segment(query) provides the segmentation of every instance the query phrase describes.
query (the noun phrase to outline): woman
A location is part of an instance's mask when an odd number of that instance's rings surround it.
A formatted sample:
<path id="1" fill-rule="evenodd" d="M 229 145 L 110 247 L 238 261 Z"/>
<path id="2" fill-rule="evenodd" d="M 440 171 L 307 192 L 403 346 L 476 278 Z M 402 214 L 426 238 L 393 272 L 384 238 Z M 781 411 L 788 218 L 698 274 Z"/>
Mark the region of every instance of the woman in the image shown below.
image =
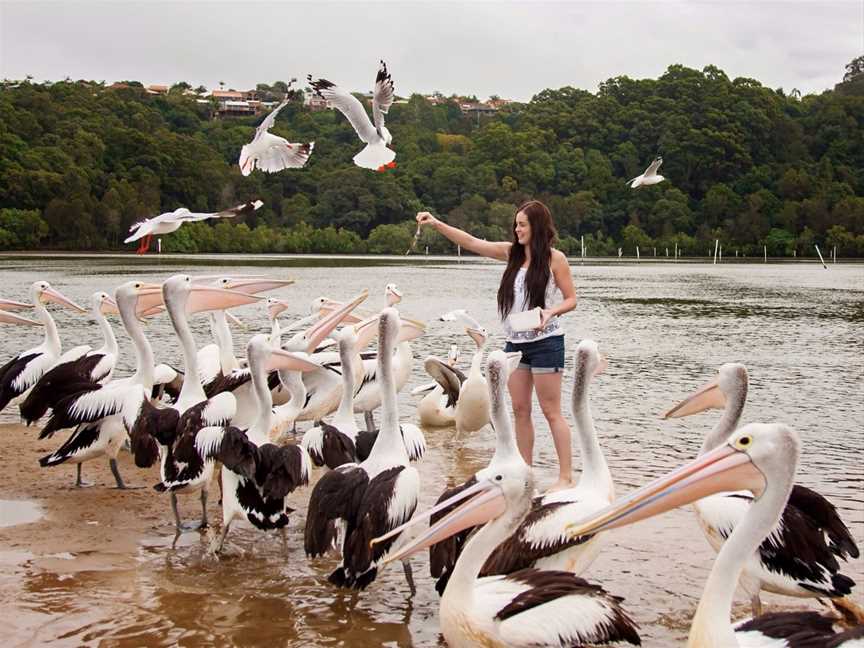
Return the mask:
<path id="1" fill-rule="evenodd" d="M 557 317 L 576 308 L 576 298 L 572 275 L 565 255 L 552 247 L 557 234 L 548 208 L 540 201 L 529 201 L 518 208 L 513 221 L 513 242 L 490 242 L 478 239 L 464 231 L 443 223 L 427 212 L 419 212 L 416 218 L 420 226 L 432 226 L 451 241 L 476 254 L 507 262 L 498 291 L 498 308 L 507 337 L 506 351 L 522 351 L 522 360 L 518 369 L 511 375 L 508 385 L 513 408 L 518 446 L 526 463 L 533 463 L 534 430 L 531 416 L 532 389 L 536 392 L 541 408 L 550 428 L 559 461 L 559 479 L 547 492 L 573 487 L 570 428 L 561 414 L 561 386 L 564 363 L 564 333 Z M 510 324 L 509 315 L 541 307 L 541 320 L 536 330 L 516 331 Z M 559 290 L 563 299 L 556 304 L 552 303 Z"/>

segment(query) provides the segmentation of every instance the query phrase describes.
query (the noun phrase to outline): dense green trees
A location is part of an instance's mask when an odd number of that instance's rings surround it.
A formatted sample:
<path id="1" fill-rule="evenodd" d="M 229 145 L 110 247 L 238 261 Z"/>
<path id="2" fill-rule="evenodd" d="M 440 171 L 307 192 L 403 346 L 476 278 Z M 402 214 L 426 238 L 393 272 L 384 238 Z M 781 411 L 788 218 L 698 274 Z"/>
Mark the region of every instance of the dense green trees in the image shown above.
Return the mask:
<path id="1" fill-rule="evenodd" d="M 392 107 L 388 119 L 399 167 L 380 174 L 355 167 L 350 160 L 361 146 L 348 122 L 335 111 L 309 112 L 296 91 L 272 131 L 295 141 L 316 141 L 314 153 L 306 169 L 242 177 L 236 164 L 241 146 L 251 139 L 258 118 L 216 119 L 212 103 L 197 101 L 188 83 L 177 81 L 166 95 L 150 95 L 135 81 L 111 88 L 92 82 L 33 84 L 30 80 L 0 84 L 0 249 L 120 249 L 130 223 L 181 206 L 206 212 L 257 197 L 266 205 L 243 221 L 190 224 L 162 240 L 164 251 L 211 252 L 404 253 L 413 238 L 413 214 L 426 208 L 486 239 L 507 238 L 515 206 L 529 197 L 549 203 L 559 228 L 561 249 L 578 255 L 582 236 L 590 255 L 635 255 L 635 246 L 663 255 L 677 244 L 688 256 L 705 254 L 719 237 L 728 254 L 761 255 L 764 244 L 772 255 L 812 256 L 814 242 L 845 256 L 864 256 L 864 59 L 849 63 L 841 84 L 819 95 L 786 94 L 745 78 L 730 79 L 713 65 L 700 71 L 673 64 L 657 79 L 610 78 L 594 93 L 567 87 L 542 91 L 528 103 L 506 106 L 493 118 L 467 119 L 453 101 L 433 105 L 417 94 Z M 625 186 L 658 152 L 664 156 L 664 183 L 634 191 Z M 417 252 L 452 253 L 454 247 L 433 232 L 422 233 Z M 266 99 L 278 99 L 288 88 L 284 81 L 256 87 Z"/>

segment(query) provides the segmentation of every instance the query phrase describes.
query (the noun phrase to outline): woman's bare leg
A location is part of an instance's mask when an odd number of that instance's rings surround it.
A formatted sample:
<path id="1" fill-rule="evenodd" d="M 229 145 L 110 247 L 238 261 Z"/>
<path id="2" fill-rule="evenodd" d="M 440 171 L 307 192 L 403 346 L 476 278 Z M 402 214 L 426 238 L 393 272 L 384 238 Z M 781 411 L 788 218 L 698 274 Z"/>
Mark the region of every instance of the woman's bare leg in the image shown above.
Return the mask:
<path id="1" fill-rule="evenodd" d="M 531 417 L 533 378 L 530 370 L 526 368 L 519 368 L 512 373 L 509 379 L 508 385 L 514 414 L 517 446 L 523 458 L 528 465 L 532 465 L 533 460 L 534 430 Z"/>
<path id="2" fill-rule="evenodd" d="M 542 373 L 533 375 L 533 381 L 541 408 L 550 428 L 559 463 L 559 475 L 558 480 L 547 492 L 569 488 L 575 485 L 573 478 L 572 461 L 571 431 L 561 412 L 561 393 L 562 371 L 553 373 Z"/>

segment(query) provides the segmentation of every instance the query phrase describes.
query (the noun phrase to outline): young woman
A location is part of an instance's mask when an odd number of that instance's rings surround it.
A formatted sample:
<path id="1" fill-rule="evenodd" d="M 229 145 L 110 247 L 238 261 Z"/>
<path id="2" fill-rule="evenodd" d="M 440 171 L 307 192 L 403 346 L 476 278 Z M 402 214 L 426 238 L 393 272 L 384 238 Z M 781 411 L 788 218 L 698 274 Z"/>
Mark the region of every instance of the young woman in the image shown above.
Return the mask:
<path id="1" fill-rule="evenodd" d="M 576 308 L 576 296 L 571 271 L 565 255 L 552 247 L 557 234 L 548 208 L 540 201 L 529 201 L 518 208 L 513 220 L 513 242 L 490 242 L 478 239 L 464 231 L 443 223 L 427 212 L 418 213 L 416 219 L 420 225 L 433 227 L 451 241 L 476 254 L 507 262 L 497 295 L 498 308 L 507 337 L 506 351 L 522 351 L 522 359 L 518 369 L 511 375 L 508 385 L 514 413 L 518 446 L 527 464 L 533 463 L 534 430 L 531 415 L 533 389 L 536 393 L 543 413 L 550 427 L 559 461 L 559 479 L 548 491 L 559 490 L 573 486 L 571 440 L 570 428 L 561 414 L 561 386 L 564 363 L 564 333 L 557 317 Z M 509 321 L 509 315 L 541 307 L 541 323 L 535 330 L 515 331 Z M 559 291 L 562 299 L 553 304 Z"/>

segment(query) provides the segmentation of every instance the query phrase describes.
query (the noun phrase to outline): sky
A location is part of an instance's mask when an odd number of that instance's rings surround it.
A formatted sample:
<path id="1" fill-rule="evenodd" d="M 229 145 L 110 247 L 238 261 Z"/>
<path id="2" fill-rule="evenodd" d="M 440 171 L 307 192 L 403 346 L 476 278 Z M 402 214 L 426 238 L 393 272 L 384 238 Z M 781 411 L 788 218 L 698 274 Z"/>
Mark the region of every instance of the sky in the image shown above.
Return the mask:
<path id="1" fill-rule="evenodd" d="M 772 88 L 818 93 L 841 81 L 846 63 L 864 53 L 864 0 L 797 2 L 674 1 L 604 2 L 326 2 L 160 2 L 150 1 L 128 2 L 14 2 L 0 0 L 0 78 L 18 79 L 31 74 L 35 80 L 90 79 L 98 81 L 137 80 L 146 84 L 170 84 L 180 80 L 214 89 L 220 81 L 237 90 L 311 74 L 361 93 L 372 88 L 379 58 L 387 62 L 399 96 L 416 92 L 505 97 L 525 102 L 543 89 L 570 86 L 595 91 L 601 82 L 612 77 L 657 78 L 673 63 L 699 69 L 712 63 L 732 77 L 751 77 Z"/>

